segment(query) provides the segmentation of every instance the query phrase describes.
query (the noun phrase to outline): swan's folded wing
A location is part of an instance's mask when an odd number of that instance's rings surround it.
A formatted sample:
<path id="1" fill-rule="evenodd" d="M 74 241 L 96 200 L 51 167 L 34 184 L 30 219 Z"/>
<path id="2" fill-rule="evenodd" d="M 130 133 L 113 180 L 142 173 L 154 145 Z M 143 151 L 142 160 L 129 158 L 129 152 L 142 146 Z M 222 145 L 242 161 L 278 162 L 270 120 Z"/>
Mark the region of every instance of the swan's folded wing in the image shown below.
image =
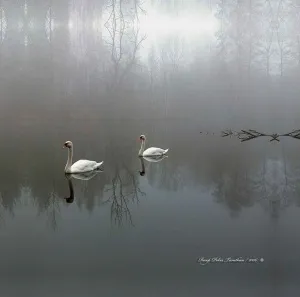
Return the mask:
<path id="1" fill-rule="evenodd" d="M 147 149 L 143 152 L 144 157 L 145 156 L 158 156 L 164 154 L 165 150 L 161 149 L 162 148 L 151 147 Z"/>
<path id="2" fill-rule="evenodd" d="M 90 171 L 94 170 L 95 166 L 96 166 L 97 162 L 88 160 L 80 160 L 76 162 L 71 166 L 71 169 L 73 173 L 77 172 L 81 172 Z"/>

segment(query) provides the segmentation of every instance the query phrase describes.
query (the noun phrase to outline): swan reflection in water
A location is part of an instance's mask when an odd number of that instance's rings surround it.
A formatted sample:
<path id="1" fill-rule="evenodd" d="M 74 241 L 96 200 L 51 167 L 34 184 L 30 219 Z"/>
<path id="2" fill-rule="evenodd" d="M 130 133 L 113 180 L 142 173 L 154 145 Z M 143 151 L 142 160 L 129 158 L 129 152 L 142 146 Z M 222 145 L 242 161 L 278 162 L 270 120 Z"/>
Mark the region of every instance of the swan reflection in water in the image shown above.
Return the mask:
<path id="1" fill-rule="evenodd" d="M 140 176 L 144 176 L 146 174 L 144 160 L 148 161 L 149 162 L 156 163 L 162 161 L 163 159 L 169 157 L 166 155 L 162 155 L 158 156 L 149 156 L 139 157 L 141 164 L 142 169 L 140 172 L 139 170 Z"/>
<path id="2" fill-rule="evenodd" d="M 74 199 L 74 190 L 72 180 L 72 178 L 82 180 L 89 180 L 96 176 L 99 173 L 104 171 L 102 170 L 99 169 L 99 170 L 87 172 L 80 173 L 66 174 L 65 175 L 66 179 L 68 180 L 69 192 L 69 197 L 65 197 L 64 199 L 65 199 L 67 203 L 73 203 Z"/>

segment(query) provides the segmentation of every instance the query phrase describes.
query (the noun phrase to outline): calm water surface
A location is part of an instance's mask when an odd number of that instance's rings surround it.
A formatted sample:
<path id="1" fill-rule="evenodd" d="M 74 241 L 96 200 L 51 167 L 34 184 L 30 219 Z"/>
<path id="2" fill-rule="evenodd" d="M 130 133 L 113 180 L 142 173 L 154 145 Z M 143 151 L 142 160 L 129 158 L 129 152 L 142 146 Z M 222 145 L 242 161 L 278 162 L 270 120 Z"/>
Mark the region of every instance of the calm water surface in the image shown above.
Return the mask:
<path id="1" fill-rule="evenodd" d="M 295 1 L 190 1 L 101 1 L 19 1 L 0 1 L 0 136 L 1 163 L 0 180 L 0 271 L 1 296 L 165 296 L 285 296 L 296 296 L 299 291 L 300 239 L 298 229 L 300 221 L 300 142 L 290 137 L 281 137 L 279 142 L 262 137 L 241 143 L 236 137 L 219 137 L 224 129 L 254 129 L 263 133 L 286 133 L 300 128 L 299 108 L 300 74 L 299 33 L 299 7 Z M 74 141 L 74 159 L 104 160 L 104 170 L 89 180 L 66 179 L 63 171 L 67 158 L 67 151 L 61 148 L 66 140 Z M 148 136 L 146 145 L 171 149 L 168 157 L 155 164 L 136 157 L 140 146 L 138 139 L 141 134 Z M 265 260 L 258 264 L 198 264 L 197 259 L 203 257 L 251 257 Z"/>

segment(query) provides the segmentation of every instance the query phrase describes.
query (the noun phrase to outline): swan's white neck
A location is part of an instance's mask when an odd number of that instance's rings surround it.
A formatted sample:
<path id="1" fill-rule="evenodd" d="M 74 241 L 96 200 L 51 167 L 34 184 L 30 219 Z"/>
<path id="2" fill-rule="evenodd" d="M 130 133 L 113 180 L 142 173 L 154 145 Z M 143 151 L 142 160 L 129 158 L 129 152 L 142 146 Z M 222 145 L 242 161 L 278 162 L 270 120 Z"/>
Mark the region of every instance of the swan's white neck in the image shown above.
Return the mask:
<path id="1" fill-rule="evenodd" d="M 70 169 L 72 165 L 73 151 L 73 147 L 69 148 L 68 149 L 68 158 L 67 163 L 65 167 L 65 172 L 70 172 Z"/>
<path id="2" fill-rule="evenodd" d="M 145 140 L 142 140 L 141 143 L 141 147 L 139 151 L 139 156 L 142 156 L 145 148 Z"/>

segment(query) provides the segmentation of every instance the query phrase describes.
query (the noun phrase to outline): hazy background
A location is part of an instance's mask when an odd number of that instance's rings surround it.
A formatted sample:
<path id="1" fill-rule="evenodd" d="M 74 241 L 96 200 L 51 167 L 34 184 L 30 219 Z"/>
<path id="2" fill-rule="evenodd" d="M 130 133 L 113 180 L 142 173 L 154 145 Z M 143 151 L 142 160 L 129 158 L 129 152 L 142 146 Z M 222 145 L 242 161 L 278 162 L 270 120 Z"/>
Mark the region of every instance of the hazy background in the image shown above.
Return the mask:
<path id="1" fill-rule="evenodd" d="M 299 271 L 300 175 L 299 140 L 285 137 L 274 143 L 265 137 L 241 143 L 236 137 L 222 138 L 220 132 L 230 127 L 235 130 L 252 129 L 267 133 L 284 133 L 300 128 L 299 108 L 300 76 L 300 6 L 297 0 L 282 1 L 110 0 L 77 0 L 27 1 L 1 0 L 0 5 L 0 149 L 1 154 L 0 189 L 0 254 L 1 296 L 133 296 L 260 296 L 291 296 L 299 292 Z M 63 198 L 71 195 L 63 171 L 68 153 L 61 147 L 66 140 L 73 140 L 75 160 L 81 158 L 104 161 L 104 171 L 89 181 L 72 180 L 75 195 L 73 204 L 67 204 Z M 137 157 L 140 133 L 147 136 L 147 146 L 170 148 L 169 157 L 158 163 L 145 162 L 145 175 L 140 177 L 141 163 Z M 203 267 L 195 262 L 200 256 L 209 257 L 251 256 L 265 259 L 262 264 L 213 264 Z"/>

